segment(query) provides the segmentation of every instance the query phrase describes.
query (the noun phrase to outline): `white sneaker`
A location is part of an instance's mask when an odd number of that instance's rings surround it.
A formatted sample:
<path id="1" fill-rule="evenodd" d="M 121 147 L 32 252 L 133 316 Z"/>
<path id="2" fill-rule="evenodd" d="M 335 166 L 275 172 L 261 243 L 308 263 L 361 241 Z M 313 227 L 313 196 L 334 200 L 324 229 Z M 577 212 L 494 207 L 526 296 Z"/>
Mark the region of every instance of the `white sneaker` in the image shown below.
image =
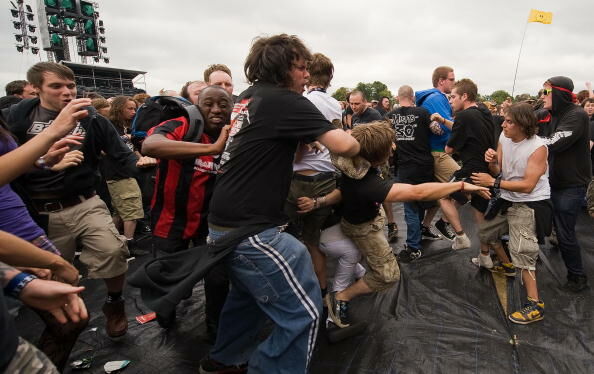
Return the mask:
<path id="1" fill-rule="evenodd" d="M 465 233 L 461 235 L 456 235 L 456 236 L 452 245 L 452 249 L 457 250 L 468 248 L 471 246 L 471 242 L 467 235 Z"/>
<path id="2" fill-rule="evenodd" d="M 489 269 L 493 268 L 493 263 L 491 258 L 490 255 L 487 255 L 479 254 L 479 256 L 471 259 L 472 263 L 477 266 L 482 267 Z"/>

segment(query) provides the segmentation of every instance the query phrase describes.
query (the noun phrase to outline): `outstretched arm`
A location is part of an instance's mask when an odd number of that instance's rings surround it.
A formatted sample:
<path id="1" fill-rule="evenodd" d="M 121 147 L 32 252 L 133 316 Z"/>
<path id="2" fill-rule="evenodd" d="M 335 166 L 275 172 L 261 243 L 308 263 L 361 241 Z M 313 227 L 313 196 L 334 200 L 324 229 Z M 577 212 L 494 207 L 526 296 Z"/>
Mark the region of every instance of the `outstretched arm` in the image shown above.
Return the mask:
<path id="1" fill-rule="evenodd" d="M 450 194 L 457 191 L 470 192 L 477 192 L 486 198 L 488 195 L 488 188 L 478 186 L 464 182 L 453 182 L 451 183 L 425 183 L 417 185 L 414 185 L 398 183 L 393 184 L 385 201 L 387 202 L 410 201 L 428 201 L 437 200 Z"/>

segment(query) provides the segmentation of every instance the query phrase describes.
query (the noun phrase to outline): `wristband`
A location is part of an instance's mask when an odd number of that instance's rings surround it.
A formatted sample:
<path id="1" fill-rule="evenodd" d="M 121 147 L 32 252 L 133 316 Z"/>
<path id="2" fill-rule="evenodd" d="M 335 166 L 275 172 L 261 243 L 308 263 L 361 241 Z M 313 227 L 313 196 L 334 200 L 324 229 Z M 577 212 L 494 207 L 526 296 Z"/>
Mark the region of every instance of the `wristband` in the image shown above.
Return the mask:
<path id="1" fill-rule="evenodd" d="M 37 278 L 36 276 L 25 272 L 21 272 L 12 278 L 9 282 L 4 288 L 4 293 L 6 296 L 10 296 L 14 298 L 18 298 L 21 292 L 29 283 Z"/>
<path id="2" fill-rule="evenodd" d="M 500 189 L 501 178 L 501 174 L 497 176 L 494 182 L 493 188 L 498 189 Z"/>
<path id="3" fill-rule="evenodd" d="M 41 156 L 36 160 L 34 164 L 35 166 L 36 167 L 42 170 L 49 170 L 51 167 L 45 160 L 43 156 Z"/>

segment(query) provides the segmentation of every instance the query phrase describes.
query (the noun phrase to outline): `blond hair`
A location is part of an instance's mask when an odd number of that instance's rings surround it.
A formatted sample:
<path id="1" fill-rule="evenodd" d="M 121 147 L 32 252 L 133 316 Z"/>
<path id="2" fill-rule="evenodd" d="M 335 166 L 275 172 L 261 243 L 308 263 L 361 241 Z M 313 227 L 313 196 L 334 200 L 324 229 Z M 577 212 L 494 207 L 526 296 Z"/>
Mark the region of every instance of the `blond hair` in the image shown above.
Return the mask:
<path id="1" fill-rule="evenodd" d="M 351 135 L 360 143 L 360 150 L 359 155 L 368 161 L 372 164 L 378 164 L 387 161 L 390 154 L 391 148 L 395 138 L 395 132 L 386 121 L 374 121 L 369 123 L 356 126 L 352 131 Z"/>

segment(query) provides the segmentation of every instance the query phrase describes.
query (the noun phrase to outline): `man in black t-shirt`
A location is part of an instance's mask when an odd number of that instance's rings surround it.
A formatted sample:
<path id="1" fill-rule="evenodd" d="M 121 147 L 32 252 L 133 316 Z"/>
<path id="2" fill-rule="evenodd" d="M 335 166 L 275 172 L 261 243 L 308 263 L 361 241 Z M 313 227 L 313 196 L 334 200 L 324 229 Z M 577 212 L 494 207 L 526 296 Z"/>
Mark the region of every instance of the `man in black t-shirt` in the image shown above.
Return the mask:
<path id="1" fill-rule="evenodd" d="M 85 137 L 78 148 L 85 157 L 75 165 L 59 172 L 44 167 L 30 171 L 23 176 L 23 186 L 34 210 L 34 215 L 66 260 L 73 261 L 76 249 L 82 247 L 80 259 L 88 268 L 88 278 L 104 279 L 108 294 L 103 309 L 106 319 L 106 332 L 111 337 L 119 337 L 127 332 L 128 324 L 125 312 L 125 302 L 122 296 L 128 266 L 126 258 L 129 254 L 124 236 L 118 234 L 105 204 L 95 193 L 95 179 L 101 152 L 112 156 L 115 166 L 129 170 L 136 170 L 137 158 L 121 140 L 112 124 L 105 118 L 94 113 L 78 122 L 71 134 Z M 35 137 L 51 124 L 68 103 L 76 98 L 76 86 L 74 74 L 70 68 L 57 63 L 41 62 L 30 68 L 27 74 L 28 81 L 39 91 L 39 99 L 24 100 L 11 108 L 7 121 L 10 129 L 22 144 Z"/>
<path id="2" fill-rule="evenodd" d="M 459 155 L 463 167 L 454 173 L 454 179 L 459 180 L 470 180 L 472 173 L 489 173 L 488 165 L 485 161 L 484 155 L 487 150 L 495 147 L 494 126 L 491 113 L 485 108 L 478 107 L 476 101 L 478 89 L 475 83 L 469 79 L 463 79 L 455 83 L 450 99 L 450 103 L 455 114 L 455 118 L 451 135 L 445 148 L 446 153 Z M 489 201 L 478 195 L 472 195 L 471 204 L 475 210 L 475 216 L 477 223 L 481 223 Z M 470 247 L 470 241 L 466 234 L 457 232 L 453 245 L 454 249 Z M 454 194 L 450 197 L 463 204 L 469 200 L 464 194 Z M 484 252 L 488 251 L 488 244 L 480 243 Z"/>
<path id="3" fill-rule="evenodd" d="M 413 106 L 414 100 L 414 92 L 412 87 L 404 85 L 398 89 L 398 100 L 400 107 L 390 112 L 386 116 L 396 133 L 396 147 L 394 162 L 398 171 L 398 181 L 402 183 L 419 184 L 434 181 L 434 163 L 429 144 L 430 128 L 430 114 L 425 108 Z M 430 227 L 432 219 L 436 212 L 435 208 L 429 210 L 425 216 L 425 209 L 435 207 L 435 202 L 414 202 L 404 202 L 405 219 L 407 226 L 406 250 L 400 253 L 399 257 L 402 261 L 417 259 L 421 254 L 421 241 L 422 237 L 430 239 L 439 239 L 440 237 L 430 231 Z"/>
<path id="4" fill-rule="evenodd" d="M 217 183 L 210 203 L 209 226 L 209 240 L 216 242 L 239 227 L 264 225 L 270 228 L 242 241 L 226 259 L 232 286 L 220 317 L 220 327 L 215 344 L 208 358 L 201 361 L 201 373 L 218 373 L 223 371 L 244 372 L 248 369 L 244 363 L 249 362 L 249 372 L 267 373 L 306 372 L 314 348 L 322 307 L 321 292 L 308 251 L 302 243 L 283 231 L 288 219 L 283 210 L 292 177 L 292 163 L 299 142 L 310 143 L 316 139 L 333 153 L 354 156 L 359 152 L 359 145 L 349 134 L 332 126 L 309 100 L 301 95 L 309 77 L 307 64 L 312 55 L 296 36 L 282 35 L 256 39 L 246 60 L 245 68 L 247 79 L 252 85 L 240 95 L 231 115 L 231 128 L 225 150 L 222 155 Z M 269 337 L 258 346 L 257 334 L 267 318 L 277 324 Z"/>
<path id="5" fill-rule="evenodd" d="M 362 91 L 356 90 L 351 93 L 349 99 L 349 104 L 352 109 L 353 113 L 352 121 L 351 123 L 353 128 L 360 124 L 369 123 L 373 121 L 380 120 L 383 118 L 377 110 L 367 106 L 367 101 L 365 95 Z"/>

